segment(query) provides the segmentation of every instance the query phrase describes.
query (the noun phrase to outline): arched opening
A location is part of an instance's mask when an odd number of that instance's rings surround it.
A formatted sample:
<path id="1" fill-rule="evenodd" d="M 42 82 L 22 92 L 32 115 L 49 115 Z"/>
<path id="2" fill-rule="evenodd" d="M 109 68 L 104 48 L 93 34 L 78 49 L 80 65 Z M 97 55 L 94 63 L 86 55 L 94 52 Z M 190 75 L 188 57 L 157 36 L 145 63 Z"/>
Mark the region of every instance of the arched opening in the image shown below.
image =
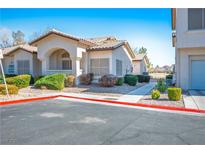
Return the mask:
<path id="1" fill-rule="evenodd" d="M 59 49 L 54 51 L 50 54 L 49 59 L 49 70 L 72 70 L 72 61 L 69 53 L 63 49 Z"/>

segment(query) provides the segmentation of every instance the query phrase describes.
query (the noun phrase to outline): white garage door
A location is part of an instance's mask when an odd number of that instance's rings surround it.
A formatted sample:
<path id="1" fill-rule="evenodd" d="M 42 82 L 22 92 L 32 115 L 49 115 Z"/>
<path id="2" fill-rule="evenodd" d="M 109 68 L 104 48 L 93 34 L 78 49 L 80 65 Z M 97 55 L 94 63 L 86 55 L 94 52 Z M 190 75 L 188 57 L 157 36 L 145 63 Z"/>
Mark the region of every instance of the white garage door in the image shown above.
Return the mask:
<path id="1" fill-rule="evenodd" d="M 204 90 L 205 90 L 205 60 L 193 60 L 191 63 L 191 89 Z"/>

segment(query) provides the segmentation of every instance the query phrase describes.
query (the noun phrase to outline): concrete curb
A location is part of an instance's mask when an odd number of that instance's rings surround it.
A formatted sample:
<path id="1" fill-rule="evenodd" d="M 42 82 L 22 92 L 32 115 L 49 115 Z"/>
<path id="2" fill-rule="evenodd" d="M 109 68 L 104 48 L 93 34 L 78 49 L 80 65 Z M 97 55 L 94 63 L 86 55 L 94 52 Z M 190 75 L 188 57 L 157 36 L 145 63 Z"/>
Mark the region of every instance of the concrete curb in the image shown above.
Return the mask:
<path id="1" fill-rule="evenodd" d="M 173 111 L 179 111 L 188 112 L 197 113 L 201 113 L 205 114 L 205 110 L 194 109 L 188 108 L 170 107 L 166 106 L 152 105 L 148 104 L 136 103 L 125 102 L 110 100 L 97 99 L 89 98 L 80 97 L 65 95 L 54 95 L 50 96 L 41 97 L 25 99 L 18 100 L 14 100 L 10 101 L 0 102 L 0 106 L 4 106 L 13 104 L 28 103 L 33 102 L 31 101 L 46 100 L 60 97 L 76 99 L 81 100 L 91 101 L 105 103 L 115 104 L 122 105 L 133 106 L 146 108 L 157 109 Z"/>

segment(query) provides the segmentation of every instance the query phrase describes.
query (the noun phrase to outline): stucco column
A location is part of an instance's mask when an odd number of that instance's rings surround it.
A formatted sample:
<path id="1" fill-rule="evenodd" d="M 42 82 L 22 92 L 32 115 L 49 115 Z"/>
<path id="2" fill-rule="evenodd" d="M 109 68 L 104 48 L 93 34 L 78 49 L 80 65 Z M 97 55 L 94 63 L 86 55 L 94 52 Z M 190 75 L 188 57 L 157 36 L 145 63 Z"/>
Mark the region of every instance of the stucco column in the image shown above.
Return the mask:
<path id="1" fill-rule="evenodd" d="M 75 72 L 76 80 L 76 84 L 77 86 L 80 82 L 80 78 L 79 80 L 81 73 L 82 75 L 82 72 L 80 68 L 80 60 L 81 58 L 80 57 L 76 57 L 75 62 Z"/>

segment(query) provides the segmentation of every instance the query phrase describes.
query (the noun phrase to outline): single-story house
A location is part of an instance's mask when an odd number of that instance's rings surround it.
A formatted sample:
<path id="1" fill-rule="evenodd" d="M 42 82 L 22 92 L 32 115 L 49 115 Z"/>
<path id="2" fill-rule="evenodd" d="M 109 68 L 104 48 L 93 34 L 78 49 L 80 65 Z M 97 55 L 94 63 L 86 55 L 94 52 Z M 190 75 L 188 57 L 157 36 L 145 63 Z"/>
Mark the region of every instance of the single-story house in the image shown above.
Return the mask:
<path id="1" fill-rule="evenodd" d="M 148 68 L 149 60 L 146 53 L 144 55 L 144 53 L 142 54 L 136 54 L 134 59 L 133 57 L 133 74 L 142 74 L 144 72 L 148 72 Z"/>
<path id="2" fill-rule="evenodd" d="M 76 37 L 53 29 L 47 33 L 39 37 L 28 44 L 21 45 L 13 47 L 3 49 L 4 58 L 3 59 L 3 63 L 4 69 L 6 74 L 25 74 L 23 73 L 31 74 L 34 76 L 45 75 L 57 73 L 71 74 L 75 75 L 76 79 L 76 84 L 80 83 L 79 82 L 79 76 L 84 73 L 94 73 L 94 79 L 97 79 L 101 76 L 107 74 L 112 74 L 118 76 L 123 76 L 128 73 L 132 73 L 133 70 L 137 70 L 134 68 L 133 62 L 143 61 L 147 58 L 136 58 L 136 56 L 132 50 L 128 42 L 123 40 L 118 40 L 114 37 L 105 37 L 93 38 L 85 39 Z M 141 73 L 142 71 L 146 71 L 146 69 L 141 70 L 140 66 L 140 70 L 135 73 Z"/>
<path id="3" fill-rule="evenodd" d="M 178 9 L 172 9 L 172 27 L 173 33 L 172 35 L 173 45 L 175 48 L 175 66 L 176 82 L 177 86 L 182 88 L 186 90 L 191 89 L 201 90 L 205 90 L 205 8 L 180 8 Z"/>

